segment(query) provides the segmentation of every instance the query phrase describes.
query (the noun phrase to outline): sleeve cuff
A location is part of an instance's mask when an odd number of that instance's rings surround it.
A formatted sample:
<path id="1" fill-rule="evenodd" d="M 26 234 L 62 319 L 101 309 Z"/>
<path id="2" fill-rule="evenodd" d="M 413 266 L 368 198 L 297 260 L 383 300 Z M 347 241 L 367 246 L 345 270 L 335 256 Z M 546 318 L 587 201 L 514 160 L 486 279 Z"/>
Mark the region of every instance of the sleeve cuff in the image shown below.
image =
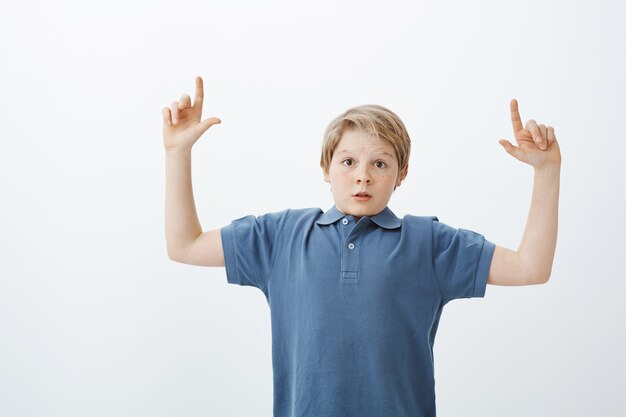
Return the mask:
<path id="1" fill-rule="evenodd" d="M 221 228 L 221 233 L 222 245 L 225 263 L 225 269 L 228 283 L 241 285 L 240 277 L 239 277 L 236 260 L 236 255 L 237 251 L 235 235 L 236 231 L 233 223 Z"/>
<path id="2" fill-rule="evenodd" d="M 487 283 L 491 262 L 495 248 L 495 244 L 485 239 L 483 245 L 477 269 L 474 289 L 472 297 L 484 297 L 486 290 Z"/>

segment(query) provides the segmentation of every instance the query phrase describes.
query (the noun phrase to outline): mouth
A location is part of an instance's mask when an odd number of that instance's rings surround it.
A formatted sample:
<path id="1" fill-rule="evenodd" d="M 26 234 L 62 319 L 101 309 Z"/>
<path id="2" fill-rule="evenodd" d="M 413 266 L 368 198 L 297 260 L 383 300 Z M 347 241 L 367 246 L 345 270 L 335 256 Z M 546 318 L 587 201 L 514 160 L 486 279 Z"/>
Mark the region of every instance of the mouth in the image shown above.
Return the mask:
<path id="1" fill-rule="evenodd" d="M 352 196 L 354 199 L 359 202 L 365 202 L 369 201 L 372 197 L 369 193 L 365 192 L 360 192 Z"/>

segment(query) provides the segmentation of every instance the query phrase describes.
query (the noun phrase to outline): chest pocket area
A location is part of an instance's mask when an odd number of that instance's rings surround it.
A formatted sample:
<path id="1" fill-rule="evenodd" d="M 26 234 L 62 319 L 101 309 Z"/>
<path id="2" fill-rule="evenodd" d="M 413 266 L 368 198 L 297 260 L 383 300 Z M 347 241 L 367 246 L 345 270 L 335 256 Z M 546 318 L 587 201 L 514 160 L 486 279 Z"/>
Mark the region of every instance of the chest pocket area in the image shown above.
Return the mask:
<path id="1" fill-rule="evenodd" d="M 408 294 L 415 296 L 436 296 L 438 292 L 433 279 L 427 271 L 431 271 L 425 263 L 429 261 L 414 254 L 412 255 L 395 251 L 389 254 L 375 248 L 370 248 L 371 253 L 362 253 L 359 271 L 359 283 L 367 293 L 372 295 L 381 294 L 401 295 Z"/>

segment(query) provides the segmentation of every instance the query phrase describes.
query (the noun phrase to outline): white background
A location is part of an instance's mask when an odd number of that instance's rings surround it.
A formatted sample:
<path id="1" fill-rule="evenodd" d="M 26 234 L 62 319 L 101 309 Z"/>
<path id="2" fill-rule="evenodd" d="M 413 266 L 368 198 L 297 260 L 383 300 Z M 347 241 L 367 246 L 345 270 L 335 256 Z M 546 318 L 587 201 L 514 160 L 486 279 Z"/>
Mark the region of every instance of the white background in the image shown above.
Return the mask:
<path id="1" fill-rule="evenodd" d="M 533 182 L 533 168 L 513 158 L 497 143 L 502 137 L 513 141 L 508 100 L 517 97 L 524 124 L 530 118 L 554 127 L 563 153 L 558 242 L 551 279 L 547 285 L 523 287 L 488 286 L 485 298 L 455 300 L 445 307 L 434 348 L 438 416 L 625 416 L 626 367 L 624 241 L 626 50 L 626 7 L 622 1 L 420 1 L 212 2 L 42 1 L 1 2 L 0 13 L 0 416 L 272 416 L 271 328 L 268 304 L 259 289 L 226 284 L 225 269 L 190 266 L 171 261 L 166 254 L 164 226 L 165 167 L 161 109 L 187 92 L 193 99 L 195 75 L 203 76 L 206 92 L 203 117 L 218 116 L 223 122 L 207 131 L 193 149 L 193 181 L 196 206 L 204 230 L 219 228 L 244 215 L 307 207 L 331 208 L 332 196 L 319 167 L 322 133 L 332 118 L 355 104 L 376 103 L 392 109 L 404 120 L 413 142 L 408 178 L 394 194 L 388 206 L 398 215 L 436 215 L 445 224 L 477 231 L 496 244 L 516 250 L 525 228 Z"/>

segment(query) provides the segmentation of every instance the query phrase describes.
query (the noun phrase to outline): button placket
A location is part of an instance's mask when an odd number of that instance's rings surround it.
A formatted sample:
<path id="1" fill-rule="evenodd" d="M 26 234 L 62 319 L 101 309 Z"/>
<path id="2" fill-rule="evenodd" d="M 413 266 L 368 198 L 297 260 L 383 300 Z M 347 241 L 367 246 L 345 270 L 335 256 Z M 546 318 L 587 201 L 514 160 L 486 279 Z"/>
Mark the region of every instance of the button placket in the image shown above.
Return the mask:
<path id="1" fill-rule="evenodd" d="M 360 222 L 352 228 L 346 237 L 342 251 L 341 280 L 342 284 L 356 284 L 359 280 L 360 248 L 358 244 L 359 237 L 366 227 L 367 222 Z"/>

